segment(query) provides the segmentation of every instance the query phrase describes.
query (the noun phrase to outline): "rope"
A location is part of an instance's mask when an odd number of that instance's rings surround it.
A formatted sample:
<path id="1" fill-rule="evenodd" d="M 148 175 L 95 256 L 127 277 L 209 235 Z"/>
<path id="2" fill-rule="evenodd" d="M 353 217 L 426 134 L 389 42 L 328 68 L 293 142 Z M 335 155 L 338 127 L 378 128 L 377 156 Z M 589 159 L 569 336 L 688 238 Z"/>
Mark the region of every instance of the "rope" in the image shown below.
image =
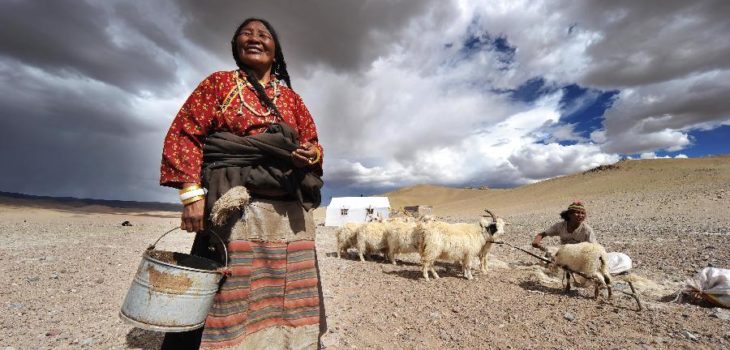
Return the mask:
<path id="1" fill-rule="evenodd" d="M 552 263 L 552 261 L 545 258 L 539 256 L 524 249 L 517 247 L 505 242 L 501 241 L 494 241 L 491 243 L 498 244 L 502 244 L 521 251 L 542 261 L 548 263 Z"/>

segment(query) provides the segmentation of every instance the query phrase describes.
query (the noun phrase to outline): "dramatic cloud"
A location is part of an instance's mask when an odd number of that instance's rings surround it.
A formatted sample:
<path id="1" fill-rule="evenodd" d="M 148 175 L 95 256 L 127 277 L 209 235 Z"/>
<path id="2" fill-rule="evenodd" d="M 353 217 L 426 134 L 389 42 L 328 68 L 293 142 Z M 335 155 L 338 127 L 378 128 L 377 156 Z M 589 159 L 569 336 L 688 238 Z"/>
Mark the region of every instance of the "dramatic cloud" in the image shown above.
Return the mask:
<path id="1" fill-rule="evenodd" d="M 689 145 L 688 131 L 695 129 L 711 129 L 724 124 L 730 124 L 730 98 L 730 71 L 713 71 L 686 78 L 624 90 L 614 105 L 606 114 L 605 129 L 606 130 L 604 149 L 609 152 L 626 153 L 636 153 L 662 149 L 673 151 L 680 150 Z"/>
<path id="2" fill-rule="evenodd" d="M 446 26 L 454 10 L 446 3 L 439 1 L 390 1 L 386 2 L 368 1 L 296 1 L 283 3 L 275 1 L 225 1 L 214 4 L 192 0 L 180 2 L 181 12 L 185 13 L 188 20 L 185 26 L 186 37 L 197 45 L 210 51 L 227 53 L 226 58 L 230 57 L 230 39 L 235 29 L 245 18 L 252 17 L 264 18 L 274 24 L 281 37 L 287 60 L 297 73 L 309 73 L 318 69 L 331 69 L 339 72 L 356 73 L 361 69 L 366 68 L 375 60 L 387 54 L 390 45 L 401 43 L 411 39 L 402 35 L 412 21 L 417 20 L 422 16 L 429 16 L 432 30 Z"/>
<path id="3" fill-rule="evenodd" d="M 0 179 L 1 191 L 123 199 L 175 201 L 175 192 L 157 186 L 162 138 L 180 105 L 200 80 L 214 71 L 233 69 L 229 40 L 236 26 L 246 17 L 265 17 L 277 28 L 295 88 L 314 115 L 325 150 L 326 194 L 368 194 L 419 183 L 471 186 L 510 187 L 587 169 L 626 157 L 639 158 L 681 157 L 699 141 L 693 136 L 730 124 L 730 20 L 730 4 L 726 1 L 492 1 L 486 2 L 400 1 L 378 2 L 317 0 L 304 2 L 250 1 L 163 1 L 148 3 L 93 0 L 69 3 L 9 0 L 0 4 L 0 19 L 5 27 L 0 36 L 0 105 L 4 113 L 0 127 L 0 156 L 5 162 Z M 715 154 L 728 150 L 712 149 Z"/>
<path id="4" fill-rule="evenodd" d="M 121 7 L 122 12 L 80 1 L 72 4 L 60 2 L 8 1 L 1 4 L 0 19 L 4 28 L 0 37 L 3 55 L 44 70 L 54 75 L 83 77 L 119 87 L 132 92 L 139 90 L 163 91 L 174 81 L 177 68 L 173 55 L 176 51 L 175 41 L 165 35 L 163 30 L 149 21 L 145 22 L 141 10 L 125 6 Z M 168 50 L 161 50 L 160 44 L 167 45 Z"/>
<path id="5" fill-rule="evenodd" d="M 6 87 L 0 97 L 4 115 L 0 135 L 4 145 L 0 149 L 0 156 L 9 166 L 3 166 L 2 190 L 19 192 L 108 198 L 112 192 L 121 198 L 149 200 L 159 199 L 162 192 L 157 187 L 157 170 L 152 166 L 159 161 L 161 149 L 160 139 L 164 133 L 149 117 L 148 113 L 154 113 L 167 104 L 157 99 L 152 106 L 140 98 L 128 98 L 121 89 L 92 80 L 48 75 L 37 69 L 1 61 L 0 78 Z M 129 197 L 121 196 L 128 191 Z"/>

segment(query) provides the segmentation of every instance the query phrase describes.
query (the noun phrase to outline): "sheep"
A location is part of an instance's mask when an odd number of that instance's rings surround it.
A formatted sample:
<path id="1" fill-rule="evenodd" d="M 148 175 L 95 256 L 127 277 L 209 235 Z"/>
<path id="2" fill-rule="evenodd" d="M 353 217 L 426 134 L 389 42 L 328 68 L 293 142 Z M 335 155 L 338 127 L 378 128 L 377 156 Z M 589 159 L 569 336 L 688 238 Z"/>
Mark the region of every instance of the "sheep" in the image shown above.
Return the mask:
<path id="1" fill-rule="evenodd" d="M 358 230 L 365 224 L 361 223 L 346 223 L 335 232 L 335 234 L 337 241 L 337 257 L 341 259 L 341 254 L 345 254 L 350 247 L 356 246 Z M 366 215 L 365 222 L 382 222 L 383 219 L 379 213 L 370 213 Z"/>
<path id="2" fill-rule="evenodd" d="M 569 269 L 566 271 L 567 283 L 565 290 L 566 292 L 570 290 L 570 273 L 569 271 L 576 272 L 594 280 L 594 297 L 598 300 L 599 288 L 606 287 L 608 291 L 608 299 L 612 298 L 611 281 L 611 277 L 608 268 L 608 259 L 606 251 L 600 244 L 587 242 L 582 242 L 575 244 L 569 244 L 561 245 L 553 255 L 553 266 L 563 267 Z"/>
<path id="3" fill-rule="evenodd" d="M 474 278 L 471 272 L 471 264 L 473 256 L 478 256 L 480 260 L 481 271 L 486 272 L 487 254 L 491 248 L 491 244 L 495 235 L 501 235 L 504 231 L 505 221 L 495 216 L 491 211 L 487 210 L 492 219 L 491 223 L 485 216 L 481 218 L 478 224 L 468 224 L 462 223 L 452 224 L 441 222 L 418 223 L 416 230 L 423 238 L 420 248 L 423 277 L 429 282 L 428 271 L 432 273 L 435 278 L 440 278 L 433 267 L 435 259 L 440 259 L 461 262 L 464 277 L 470 280 Z"/>

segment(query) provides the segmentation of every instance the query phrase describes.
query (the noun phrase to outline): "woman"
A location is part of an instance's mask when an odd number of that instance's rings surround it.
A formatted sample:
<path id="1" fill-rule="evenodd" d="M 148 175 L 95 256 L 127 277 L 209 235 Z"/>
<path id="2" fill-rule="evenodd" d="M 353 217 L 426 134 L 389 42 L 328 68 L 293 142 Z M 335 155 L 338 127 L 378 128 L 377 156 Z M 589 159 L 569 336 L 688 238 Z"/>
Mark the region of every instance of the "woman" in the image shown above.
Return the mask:
<path id="1" fill-rule="evenodd" d="M 314 226 L 310 209 L 319 205 L 321 184 L 323 150 L 318 141 L 315 124 L 302 100 L 292 89 L 281 46 L 275 31 L 267 21 L 249 17 L 237 28 L 231 41 L 233 57 L 238 67 L 236 71 L 216 72 L 206 78 L 189 97 L 175 118 L 165 139 L 161 169 L 161 185 L 178 188 L 184 206 L 181 222 L 182 230 L 197 232 L 192 254 L 220 259 L 220 250 L 206 232 L 212 227 L 208 217 L 215 200 L 225 195 L 230 188 L 241 185 L 246 187 L 251 197 L 251 203 L 246 212 L 247 225 L 243 229 L 225 236 L 232 274 L 225 279 L 210 311 L 203 329 L 184 333 L 167 333 L 162 349 L 203 348 L 317 348 L 320 336 L 325 328 L 321 289 L 314 245 Z"/>
<path id="2" fill-rule="evenodd" d="M 542 239 L 547 236 L 559 236 L 561 244 L 571 244 L 583 242 L 589 242 L 596 243 L 596 239 L 593 230 L 585 221 L 587 214 L 585 208 L 582 203 L 578 201 L 573 203 L 564 211 L 560 213 L 560 217 L 564 220 L 553 225 L 545 231 L 537 234 L 532 242 L 532 246 L 536 248 L 542 248 L 541 243 Z"/>

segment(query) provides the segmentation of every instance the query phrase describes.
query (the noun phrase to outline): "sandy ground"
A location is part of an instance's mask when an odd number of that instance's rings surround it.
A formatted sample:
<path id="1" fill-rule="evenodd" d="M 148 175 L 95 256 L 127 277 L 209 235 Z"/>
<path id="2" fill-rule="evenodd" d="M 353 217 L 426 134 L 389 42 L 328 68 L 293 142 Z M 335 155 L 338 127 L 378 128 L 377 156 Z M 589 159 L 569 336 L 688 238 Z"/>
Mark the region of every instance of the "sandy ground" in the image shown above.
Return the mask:
<path id="1" fill-rule="evenodd" d="M 625 252 L 634 259 L 637 284 L 645 309 L 639 313 L 633 300 L 617 292 L 611 301 L 592 299 L 592 287 L 563 294 L 560 279 L 546 276 L 533 258 L 504 246 L 493 248 L 488 274 L 477 274 L 471 282 L 460 276 L 457 268 L 445 263 L 437 266 L 442 278 L 428 282 L 422 279 L 417 255 L 404 255 L 396 267 L 377 258 L 363 263 L 355 259 L 354 251 L 345 259 L 334 258 L 334 228 L 318 226 L 317 241 L 329 330 L 323 340 L 328 349 L 511 349 L 542 348 L 661 349 L 665 348 L 710 349 L 730 349 L 730 310 L 672 301 L 684 280 L 705 266 L 730 267 L 730 182 L 727 177 L 730 158 L 722 158 L 714 164 L 668 165 L 677 172 L 669 174 L 663 162 L 624 165 L 623 168 L 556 179 L 513 190 L 483 190 L 475 196 L 446 194 L 444 199 L 415 191 L 391 195 L 394 200 L 417 204 L 429 197 L 437 214 L 447 221 L 476 221 L 476 214 L 488 206 L 510 222 L 505 240 L 528 250 L 532 236 L 555 222 L 567 198 L 583 198 L 589 209 L 589 221 L 608 250 Z M 130 327 L 118 318 L 118 312 L 144 249 L 167 230 L 177 225 L 176 213 L 110 213 L 108 208 L 98 207 L 93 210 L 33 207 L 5 202 L 0 203 L 0 308 L 0 349 L 158 349 L 162 335 Z M 157 247 L 161 249 L 187 251 L 193 236 L 179 231 L 168 235 Z M 565 193 L 565 182 L 584 189 L 581 193 Z M 120 226 L 127 219 L 132 227 Z"/>

